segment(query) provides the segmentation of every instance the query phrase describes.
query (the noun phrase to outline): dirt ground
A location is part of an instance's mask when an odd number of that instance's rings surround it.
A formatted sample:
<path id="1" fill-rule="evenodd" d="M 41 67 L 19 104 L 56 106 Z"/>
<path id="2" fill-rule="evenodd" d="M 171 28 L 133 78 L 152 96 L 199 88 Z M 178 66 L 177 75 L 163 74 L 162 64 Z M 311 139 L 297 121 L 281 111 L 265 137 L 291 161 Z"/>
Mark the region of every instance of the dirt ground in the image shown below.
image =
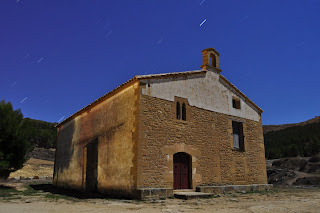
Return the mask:
<path id="1" fill-rule="evenodd" d="M 320 188 L 275 187 L 269 191 L 233 193 L 220 195 L 213 198 L 201 199 L 182 200 L 173 198 L 164 200 L 138 201 L 134 200 L 112 199 L 94 196 L 88 197 L 84 197 L 78 194 L 72 194 L 61 191 L 49 190 L 53 188 L 50 182 L 46 182 L 14 181 L 0 181 L 0 213 L 8 212 L 12 213 L 19 212 L 93 212 L 133 212 L 148 213 L 152 212 L 161 213 L 190 212 L 212 212 L 231 213 L 254 212 L 286 213 L 319 212 L 320 206 Z"/>
<path id="2" fill-rule="evenodd" d="M 39 159 L 31 158 L 25 163 L 23 168 L 10 174 L 9 178 L 28 178 L 37 176 L 38 177 L 52 177 L 53 175 L 53 170 L 54 162 L 52 161 L 45 160 Z"/>
<path id="3" fill-rule="evenodd" d="M 24 163 L 24 167 L 16 172 L 12 172 L 9 177 L 9 178 L 13 179 L 13 178 L 17 179 L 32 178 L 36 177 L 41 178 L 47 177 L 48 178 L 52 178 L 53 174 L 54 160 L 55 153 L 55 149 L 48 149 L 37 147 L 35 147 L 35 148 L 32 152 L 28 153 L 29 160 L 28 161 Z"/>
<path id="4" fill-rule="evenodd" d="M 269 182 L 278 185 L 269 191 L 234 193 L 220 195 L 213 198 L 188 200 L 172 199 L 148 201 L 141 201 L 117 199 L 109 199 L 102 196 L 82 195 L 74 192 L 58 190 L 51 186 L 51 181 L 53 170 L 53 162 L 54 150 L 43 150 L 38 148 L 29 156 L 31 157 L 22 169 L 10 174 L 9 180 L 4 181 L 0 181 L 0 213 L 8 212 L 12 213 L 19 212 L 93 212 L 137 212 L 144 213 L 157 212 L 166 213 L 189 212 L 218 212 L 225 213 L 260 212 L 285 213 L 320 212 L 320 186 L 314 187 L 308 187 L 302 186 L 298 187 L 290 186 L 296 181 L 303 178 L 314 177 L 320 177 L 318 164 L 312 162 L 301 164 L 302 161 L 308 161 L 308 159 L 285 159 L 274 166 L 274 160 L 267 161 L 268 175 Z M 305 185 L 309 179 L 306 181 L 302 181 L 301 185 Z M 311 167 L 312 173 L 309 172 Z"/>

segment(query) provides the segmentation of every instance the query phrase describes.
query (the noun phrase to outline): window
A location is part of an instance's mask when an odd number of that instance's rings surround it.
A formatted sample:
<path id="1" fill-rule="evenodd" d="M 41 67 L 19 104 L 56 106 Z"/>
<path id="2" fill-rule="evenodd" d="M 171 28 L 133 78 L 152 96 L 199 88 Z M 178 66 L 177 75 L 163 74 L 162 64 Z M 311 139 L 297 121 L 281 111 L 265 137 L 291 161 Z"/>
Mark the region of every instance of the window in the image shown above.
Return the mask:
<path id="1" fill-rule="evenodd" d="M 176 107 L 176 119 L 180 120 L 180 104 L 181 103 L 177 102 Z"/>
<path id="2" fill-rule="evenodd" d="M 174 115 L 173 113 L 174 118 L 178 120 L 187 121 L 188 117 L 188 110 L 187 99 L 182 98 L 178 97 L 175 97 L 175 104 L 173 105 L 174 109 L 173 107 Z"/>
<path id="3" fill-rule="evenodd" d="M 233 135 L 233 143 L 234 149 L 235 149 L 239 150 L 244 151 L 244 141 L 243 128 L 243 124 L 240 122 L 232 121 Z"/>
<path id="4" fill-rule="evenodd" d="M 186 121 L 186 106 L 184 102 L 182 105 L 182 120 Z"/>
<path id="5" fill-rule="evenodd" d="M 241 109 L 240 100 L 240 99 L 233 98 L 232 100 L 232 104 L 233 108 L 237 109 Z"/>
<path id="6" fill-rule="evenodd" d="M 216 58 L 214 54 L 210 54 L 211 64 L 213 67 L 216 67 Z"/>

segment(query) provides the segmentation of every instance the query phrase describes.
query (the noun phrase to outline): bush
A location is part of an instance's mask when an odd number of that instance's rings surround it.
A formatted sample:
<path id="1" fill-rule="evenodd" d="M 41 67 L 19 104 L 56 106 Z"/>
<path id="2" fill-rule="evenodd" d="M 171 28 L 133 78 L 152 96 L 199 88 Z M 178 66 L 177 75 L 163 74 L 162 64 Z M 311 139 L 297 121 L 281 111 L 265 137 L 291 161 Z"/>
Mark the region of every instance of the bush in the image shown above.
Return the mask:
<path id="1" fill-rule="evenodd" d="M 266 158 L 269 159 L 274 159 L 281 158 L 282 156 L 281 150 L 275 149 L 271 149 L 267 151 L 266 154 Z"/>
<path id="2" fill-rule="evenodd" d="M 303 161 L 301 161 L 299 167 L 299 171 L 304 171 L 305 169 L 308 164 L 309 163 L 305 160 Z"/>
<path id="3" fill-rule="evenodd" d="M 309 160 L 309 162 L 320 162 L 320 154 L 312 156 Z"/>
<path id="4" fill-rule="evenodd" d="M 275 160 L 272 164 L 272 166 L 280 167 L 282 164 L 283 163 L 281 159 L 277 160 Z"/>
<path id="5" fill-rule="evenodd" d="M 22 168 L 23 164 L 27 159 L 25 154 L 32 149 L 31 145 L 28 141 L 24 129 L 22 125 L 23 116 L 20 110 L 13 110 L 11 103 L 1 100 L 0 105 L 0 178 L 7 178 L 11 172 Z"/>
<path id="6" fill-rule="evenodd" d="M 309 173 L 319 173 L 320 169 L 320 164 L 313 164 L 309 167 L 308 172 Z"/>

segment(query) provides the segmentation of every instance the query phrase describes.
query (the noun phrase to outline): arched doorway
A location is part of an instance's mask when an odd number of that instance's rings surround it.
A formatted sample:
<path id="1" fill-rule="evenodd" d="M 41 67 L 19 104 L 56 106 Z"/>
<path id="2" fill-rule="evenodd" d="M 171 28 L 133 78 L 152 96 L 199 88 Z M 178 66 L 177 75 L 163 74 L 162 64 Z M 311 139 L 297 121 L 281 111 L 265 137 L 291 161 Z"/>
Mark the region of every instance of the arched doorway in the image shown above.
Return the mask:
<path id="1" fill-rule="evenodd" d="M 179 152 L 173 155 L 173 160 L 174 166 L 173 164 L 174 182 L 174 189 L 187 189 L 191 188 L 191 169 L 192 163 L 191 156 L 183 152 Z"/>

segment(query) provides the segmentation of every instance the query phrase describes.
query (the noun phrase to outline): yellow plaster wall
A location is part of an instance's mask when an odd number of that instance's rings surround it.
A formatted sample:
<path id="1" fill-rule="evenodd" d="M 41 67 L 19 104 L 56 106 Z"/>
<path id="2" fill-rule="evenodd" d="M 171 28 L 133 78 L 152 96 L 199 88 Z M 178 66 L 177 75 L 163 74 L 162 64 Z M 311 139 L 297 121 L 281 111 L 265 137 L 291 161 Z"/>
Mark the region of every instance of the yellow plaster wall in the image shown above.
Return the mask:
<path id="1" fill-rule="evenodd" d="M 137 117 L 138 83 L 136 82 L 128 86 L 112 96 L 84 112 L 65 124 L 59 127 L 58 132 L 57 150 L 55 163 L 54 182 L 58 187 L 71 188 L 82 190 L 85 188 L 85 164 L 84 147 L 94 139 L 98 138 L 98 191 L 107 193 L 116 191 L 120 193 L 131 193 L 135 186 L 136 174 L 136 164 L 134 163 L 136 160 L 136 129 Z"/>

